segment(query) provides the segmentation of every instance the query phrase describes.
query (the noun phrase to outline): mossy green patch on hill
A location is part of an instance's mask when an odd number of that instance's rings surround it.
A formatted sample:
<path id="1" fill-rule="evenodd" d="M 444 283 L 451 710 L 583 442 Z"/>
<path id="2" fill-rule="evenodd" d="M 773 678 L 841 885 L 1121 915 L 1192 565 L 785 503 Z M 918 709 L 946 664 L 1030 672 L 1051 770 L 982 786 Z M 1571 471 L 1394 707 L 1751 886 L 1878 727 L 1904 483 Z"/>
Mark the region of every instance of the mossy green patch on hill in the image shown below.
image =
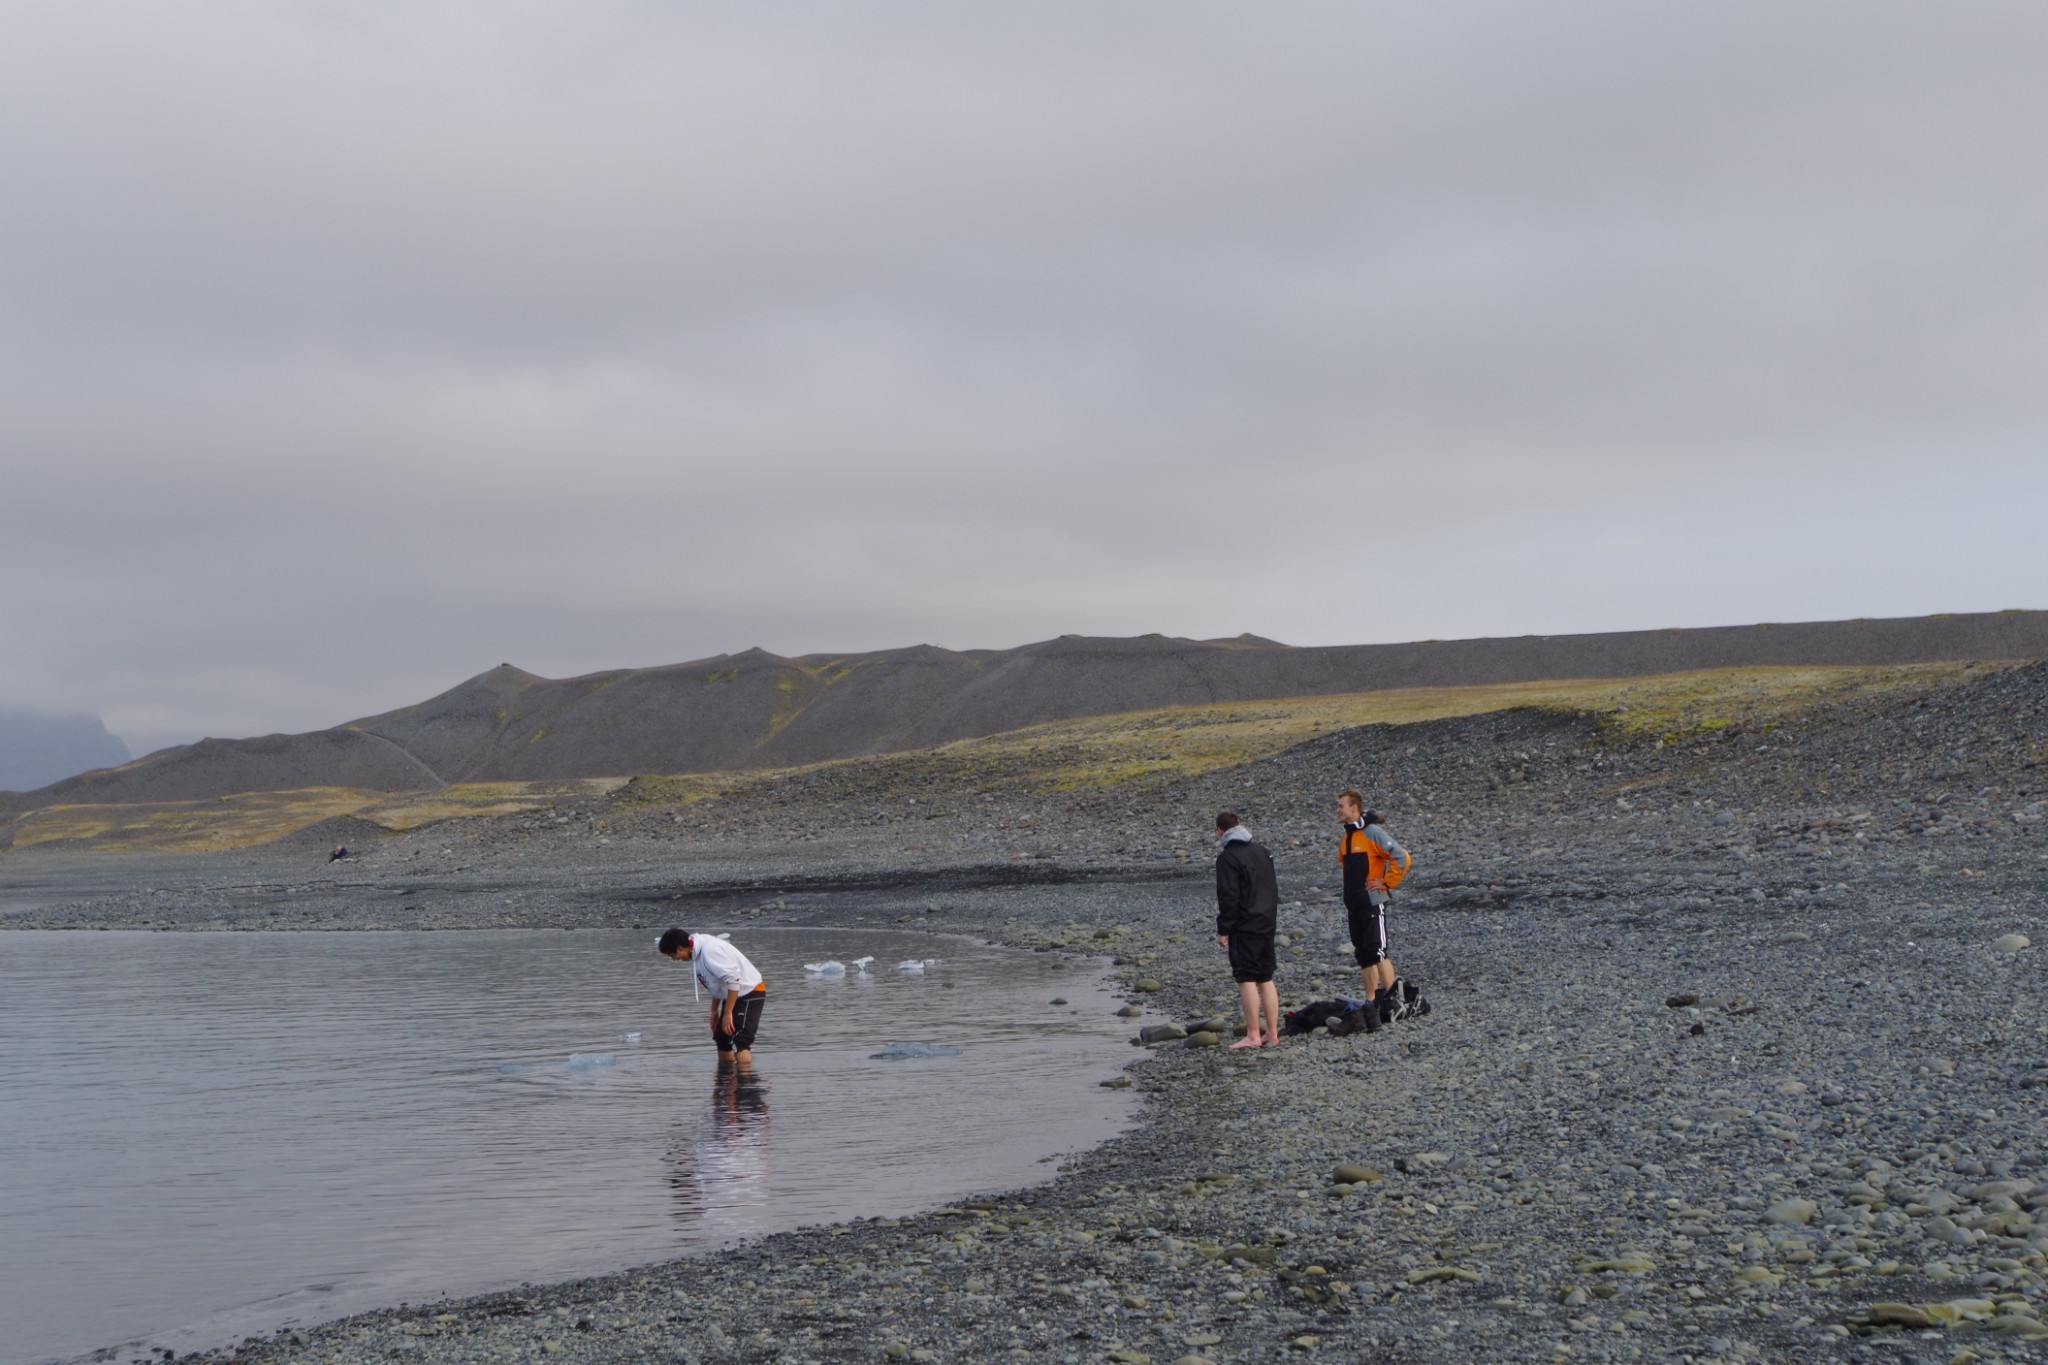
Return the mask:
<path id="1" fill-rule="evenodd" d="M 358 813 L 382 798 L 382 793 L 346 788 L 322 787 L 291 791 L 254 793 L 184 802 L 49 806 L 30 812 L 0 830 L 0 844 L 18 849 L 46 845 L 66 845 L 116 851 L 149 849 L 178 852 L 223 850 L 270 842 L 323 820 Z"/>
<path id="2" fill-rule="evenodd" d="M 528 782 L 498 781 L 457 784 L 434 792 L 383 798 L 352 813 L 397 833 L 453 819 L 485 817 L 519 813 L 549 807 L 561 799 L 605 795 L 627 785 L 625 778 L 602 778 L 594 779 L 564 779 Z"/>
<path id="3" fill-rule="evenodd" d="M 0 828 L 0 846 L 22 849 L 43 845 L 65 845 L 110 851 L 155 850 L 175 852 L 219 851 L 268 843 L 329 819 L 349 815 L 397 833 L 453 819 L 513 814 L 551 806 L 561 799 L 603 795 L 625 785 L 624 779 L 592 779 L 458 784 L 431 792 L 391 793 L 333 787 L 250 793 L 183 802 L 51 806 L 35 810 Z"/>
<path id="4" fill-rule="evenodd" d="M 1108 786 L 1143 778 L 1197 774 L 1252 761 L 1326 733 L 1363 725 L 1397 725 L 1526 707 L 1586 713 L 1629 733 L 1700 734 L 1741 722 L 1766 720 L 1832 699 L 1904 688 L 1929 688 L 1963 677 L 1978 665 L 1935 664 L 1878 668 L 1741 668 L 1633 679 L 1523 683 L 1470 687 L 1409 689 L 1334 696 L 1182 707 L 1042 725 L 982 739 L 958 741 L 934 750 L 1029 774 L 1028 785 L 1045 790 Z"/>

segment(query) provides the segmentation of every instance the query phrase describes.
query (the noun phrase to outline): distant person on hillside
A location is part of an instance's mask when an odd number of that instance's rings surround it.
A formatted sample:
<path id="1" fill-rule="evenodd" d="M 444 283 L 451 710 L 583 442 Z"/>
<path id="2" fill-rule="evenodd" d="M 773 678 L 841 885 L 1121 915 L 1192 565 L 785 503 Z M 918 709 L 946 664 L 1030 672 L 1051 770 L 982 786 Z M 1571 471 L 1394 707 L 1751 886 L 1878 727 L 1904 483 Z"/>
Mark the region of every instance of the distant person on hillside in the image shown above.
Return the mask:
<path id="1" fill-rule="evenodd" d="M 1275 980 L 1278 895 L 1277 880 L 1270 852 L 1252 839 L 1234 811 L 1218 814 L 1215 829 L 1221 845 L 1216 864 L 1218 911 L 1216 925 L 1217 944 L 1227 950 L 1233 977 L 1238 982 L 1246 1036 L 1231 1045 L 1234 1050 L 1279 1044 L 1281 1021 Z"/>
<path id="2" fill-rule="evenodd" d="M 1390 877 L 1396 883 L 1412 864 L 1412 857 L 1381 827 L 1379 814 L 1365 810 L 1360 792 L 1347 790 L 1337 795 L 1337 812 L 1342 823 L 1340 857 L 1344 900 L 1355 957 L 1361 971 L 1368 1010 L 1377 1008 L 1383 1024 L 1397 1017 L 1401 996 L 1388 946 L 1385 918 L 1391 890 Z"/>
<path id="3" fill-rule="evenodd" d="M 337 845 L 330 853 L 329 861 L 330 863 L 348 858 L 351 854 L 345 845 Z"/>
<path id="4" fill-rule="evenodd" d="M 709 1023 L 721 1066 L 731 1065 L 744 1072 L 751 1067 L 751 1050 L 765 1002 L 765 982 L 761 974 L 741 952 L 724 939 L 671 927 L 658 939 L 657 950 L 673 960 L 692 964 L 694 992 L 699 987 L 712 998 Z"/>

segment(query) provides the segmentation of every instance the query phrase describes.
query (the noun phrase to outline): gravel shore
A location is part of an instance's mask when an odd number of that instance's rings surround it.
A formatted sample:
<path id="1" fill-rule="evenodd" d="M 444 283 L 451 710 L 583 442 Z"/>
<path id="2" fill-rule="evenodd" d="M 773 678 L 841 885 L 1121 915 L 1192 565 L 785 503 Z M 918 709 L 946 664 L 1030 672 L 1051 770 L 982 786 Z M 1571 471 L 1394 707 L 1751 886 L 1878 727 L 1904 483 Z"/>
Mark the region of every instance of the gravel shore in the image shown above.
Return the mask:
<path id="1" fill-rule="evenodd" d="M 677 808 L 630 788 L 535 815 L 453 824 L 379 841 L 327 869 L 328 828 L 261 850 L 132 867 L 123 890 L 6 916 L 11 927 L 305 928 L 906 923 L 1049 951 L 1111 956 L 1144 1025 L 1227 1016 L 1236 995 L 1212 941 L 1207 823 L 1229 805 L 1275 850 L 1283 886 L 1281 995 L 1291 1005 L 1355 987 L 1337 901 L 1330 794 L 1359 785 L 1419 862 L 1389 921 L 1397 967 L 1424 982 L 1436 1012 L 1369 1036 L 1299 1038 L 1248 1054 L 1172 1041 L 1133 1051 L 1128 1080 L 1149 1098 L 1139 1128 L 1071 1161 L 1051 1183 L 934 1211 L 785 1234 L 727 1252 L 585 1281 L 376 1313 L 244 1343 L 207 1362 L 1144 1361 L 2048 1360 L 2048 983 L 2040 964 L 2048 865 L 2048 666 L 1815 705 L 1775 720 L 1652 735 L 1580 715 L 1516 712 L 1340 732 L 1245 766 L 1174 783 L 1030 794 L 1023 778 L 906 757 L 818 771 Z M 0 878 L 106 875 L 106 859 L 33 849 L 0 859 Z"/>

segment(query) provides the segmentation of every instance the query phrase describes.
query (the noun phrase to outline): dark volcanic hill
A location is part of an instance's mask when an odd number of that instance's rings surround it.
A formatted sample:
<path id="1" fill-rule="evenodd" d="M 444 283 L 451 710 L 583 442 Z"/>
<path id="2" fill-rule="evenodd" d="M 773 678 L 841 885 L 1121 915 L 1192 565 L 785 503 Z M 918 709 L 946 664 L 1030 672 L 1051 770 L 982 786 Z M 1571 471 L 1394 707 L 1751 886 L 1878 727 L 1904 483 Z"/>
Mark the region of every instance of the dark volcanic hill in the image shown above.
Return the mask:
<path id="1" fill-rule="evenodd" d="M 1572 678 L 1612 678 L 1755 665 L 1864 665 L 2048 658 L 2048 611 L 1898 619 L 1314 648 L 1293 648 L 1248 636 L 1218 641 L 1065 637 L 1004 651 L 952 651 L 925 646 L 866 654 L 785 658 L 757 650 L 683 664 L 549 680 L 504 664 L 420 704 L 319 732 L 186 745 L 0 801 L 0 809 L 22 810 L 51 804 L 191 800 L 237 792 L 328 785 L 409 790 L 484 779 L 537 779 L 722 770 L 796 764 L 927 746 L 1043 722 L 1184 704 Z"/>

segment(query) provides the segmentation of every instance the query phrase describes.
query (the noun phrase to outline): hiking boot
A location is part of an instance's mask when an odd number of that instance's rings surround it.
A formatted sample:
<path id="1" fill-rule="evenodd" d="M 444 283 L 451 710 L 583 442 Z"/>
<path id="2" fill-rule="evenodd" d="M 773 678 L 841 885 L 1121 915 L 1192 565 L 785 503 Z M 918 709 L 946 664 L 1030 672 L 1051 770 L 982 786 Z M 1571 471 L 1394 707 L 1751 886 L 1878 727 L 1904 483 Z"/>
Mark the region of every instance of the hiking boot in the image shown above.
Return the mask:
<path id="1" fill-rule="evenodd" d="M 1396 989 L 1389 987 L 1378 992 L 1372 1005 L 1367 1007 L 1377 1014 L 1382 1025 L 1389 1025 L 1398 1018 Z"/>
<path id="2" fill-rule="evenodd" d="M 1369 1034 L 1378 1032 L 1382 1026 L 1380 1015 L 1376 1004 L 1369 1004 L 1355 1013 L 1355 1031 L 1362 1031 Z"/>

